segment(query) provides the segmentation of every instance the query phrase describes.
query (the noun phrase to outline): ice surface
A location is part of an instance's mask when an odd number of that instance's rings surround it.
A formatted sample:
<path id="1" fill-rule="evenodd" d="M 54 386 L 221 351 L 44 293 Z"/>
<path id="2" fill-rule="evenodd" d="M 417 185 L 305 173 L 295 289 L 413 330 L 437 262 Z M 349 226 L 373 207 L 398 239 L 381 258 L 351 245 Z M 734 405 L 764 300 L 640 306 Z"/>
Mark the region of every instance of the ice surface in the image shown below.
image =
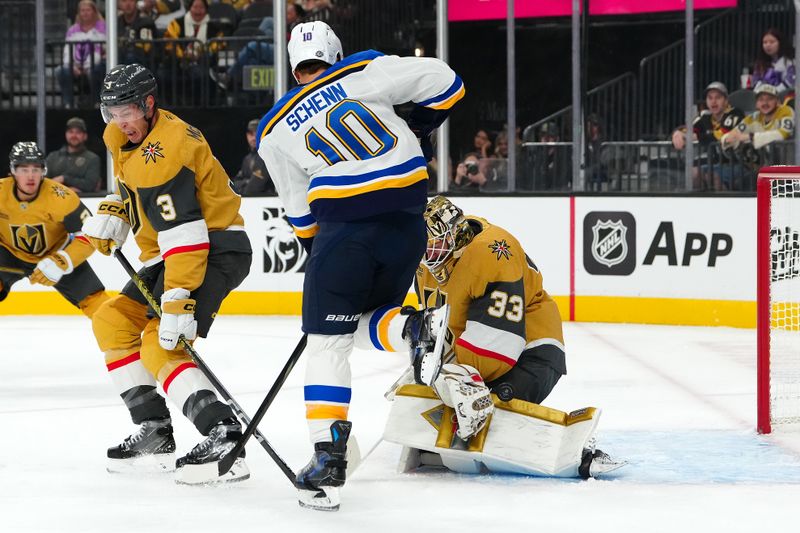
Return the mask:
<path id="1" fill-rule="evenodd" d="M 253 478 L 235 486 L 213 488 L 177 486 L 168 475 L 141 477 L 106 474 L 104 449 L 119 442 L 135 428 L 109 382 L 88 321 L 81 317 L 2 317 L 0 325 L 0 532 L 301 532 L 488 531 L 571 532 L 796 531 L 800 522 L 796 504 L 800 495 L 800 436 L 787 434 L 764 437 L 755 434 L 755 331 L 734 329 L 575 323 L 565 324 L 568 372 L 544 404 L 566 411 L 590 405 L 604 408 L 598 435 L 600 448 L 632 463 L 606 480 L 585 481 L 507 476 L 468 476 L 448 474 L 396 474 L 399 446 L 381 442 L 342 490 L 342 510 L 334 514 L 299 509 L 292 486 L 256 442 L 249 443 L 247 459 Z M 298 317 L 243 317 L 219 316 L 208 339 L 197 341 L 197 350 L 244 408 L 252 415 L 300 337 Z M 378 441 L 389 406 L 382 394 L 406 366 L 406 355 L 359 351 L 352 355 L 353 393 L 351 417 L 363 454 Z M 306 434 L 302 393 L 304 364 L 302 358 L 260 427 L 278 453 L 295 469 L 304 465 L 311 453 Z M 188 451 L 201 437 L 173 407 L 179 454 Z"/>

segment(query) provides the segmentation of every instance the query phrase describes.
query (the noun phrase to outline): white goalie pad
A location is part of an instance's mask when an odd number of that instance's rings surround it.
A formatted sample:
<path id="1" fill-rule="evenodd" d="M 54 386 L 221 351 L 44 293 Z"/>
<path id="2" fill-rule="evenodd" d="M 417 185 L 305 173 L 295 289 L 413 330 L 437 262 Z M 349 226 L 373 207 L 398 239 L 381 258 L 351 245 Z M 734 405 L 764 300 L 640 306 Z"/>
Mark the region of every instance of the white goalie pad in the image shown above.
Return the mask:
<path id="1" fill-rule="evenodd" d="M 404 385 L 397 390 L 382 439 L 404 446 L 399 466 L 401 471 L 407 471 L 420 464 L 419 457 L 437 453 L 442 465 L 453 471 L 464 473 L 494 472 L 557 477 L 577 477 L 583 449 L 596 430 L 601 412 L 599 408 L 589 407 L 568 413 L 515 399 L 505 403 L 492 394 L 495 405 L 494 412 L 486 425 L 478 434 L 467 441 L 462 440 L 456 436 L 457 423 L 454 411 L 443 404 L 431 388 L 419 385 Z"/>

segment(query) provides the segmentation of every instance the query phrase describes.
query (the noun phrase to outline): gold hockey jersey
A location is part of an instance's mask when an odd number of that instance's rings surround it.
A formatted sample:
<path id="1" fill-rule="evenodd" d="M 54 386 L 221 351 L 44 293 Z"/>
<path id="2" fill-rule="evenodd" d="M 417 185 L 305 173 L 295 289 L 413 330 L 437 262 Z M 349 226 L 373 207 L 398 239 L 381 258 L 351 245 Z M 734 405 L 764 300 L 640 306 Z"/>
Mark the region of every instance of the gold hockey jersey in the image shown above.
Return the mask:
<path id="1" fill-rule="evenodd" d="M 91 214 L 74 191 L 50 179 L 43 178 L 37 197 L 29 201 L 19 201 L 16 192 L 16 185 L 13 177 L 0 178 L 0 244 L 20 260 L 32 264 L 38 263 L 43 258 L 63 249 L 70 257 L 75 268 L 93 253 L 93 248 L 81 232 L 83 220 Z"/>
<path id="2" fill-rule="evenodd" d="M 478 217 L 468 216 L 467 220 L 476 231 L 475 237 L 463 250 L 461 257 L 457 260 L 446 283 L 439 285 L 424 265 L 418 268 L 415 287 L 419 298 L 426 308 L 447 303 L 451 306 L 448 327 L 450 331 L 457 361 L 475 367 L 486 381 L 493 381 L 513 368 L 523 351 L 545 345 L 550 345 L 558 349 L 543 352 L 548 363 L 561 373 L 566 373 L 561 320 L 557 306 L 544 289 L 542 276 L 535 264 L 528 258 L 518 241 L 507 231 Z"/>
<path id="3" fill-rule="evenodd" d="M 180 287 L 191 291 L 199 287 L 205 276 L 208 254 L 225 250 L 249 251 L 249 242 L 244 232 L 243 219 L 239 212 L 241 198 L 232 190 L 229 178 L 200 131 L 168 111 L 161 109 L 154 127 L 141 144 L 135 145 L 129 143 L 124 133 L 113 123 L 106 127 L 103 139 L 113 158 L 119 192 L 130 218 L 131 228 L 141 252 L 140 259 L 145 265 L 152 265 L 163 259 L 165 263 L 164 290 Z"/>
<path id="4" fill-rule="evenodd" d="M 779 105 L 773 114 L 768 117 L 757 111 L 746 116 L 738 127 L 739 131 L 753 134 L 753 148 L 758 149 L 772 142 L 788 139 L 793 135 L 795 126 L 795 114 L 792 108 L 786 105 Z"/>

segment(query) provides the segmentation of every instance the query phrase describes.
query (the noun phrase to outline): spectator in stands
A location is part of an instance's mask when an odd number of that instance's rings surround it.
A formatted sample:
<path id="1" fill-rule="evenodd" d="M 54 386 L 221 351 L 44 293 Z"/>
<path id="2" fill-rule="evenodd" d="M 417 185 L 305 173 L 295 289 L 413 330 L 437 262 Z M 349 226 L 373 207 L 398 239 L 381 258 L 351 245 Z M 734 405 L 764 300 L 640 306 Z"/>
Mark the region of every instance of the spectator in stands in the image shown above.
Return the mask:
<path id="1" fill-rule="evenodd" d="M 703 165 L 693 167 L 693 185 L 695 190 L 711 189 L 720 190 L 722 186 L 720 173 L 726 175 L 726 182 L 734 179 L 733 173 L 739 172 L 733 165 L 727 165 L 719 166 L 718 158 L 712 155 L 711 145 L 719 140 L 726 134 L 734 129 L 744 116 L 744 112 L 730 105 L 728 101 L 728 89 L 722 82 L 716 81 L 711 83 L 705 88 L 704 95 L 705 109 L 694 119 L 692 127 L 692 141 L 698 141 L 703 153 L 699 161 L 704 161 Z M 684 125 L 673 131 L 672 138 L 672 144 L 676 150 L 684 150 L 686 143 L 686 129 Z"/>
<path id="2" fill-rule="evenodd" d="M 262 35 L 259 39 L 247 42 L 238 53 L 235 62 L 223 73 L 218 72 L 213 66 L 210 70 L 210 76 L 222 90 L 228 90 L 233 86 L 237 87 L 243 85 L 242 75 L 245 66 L 252 65 L 274 65 L 274 46 L 273 42 L 274 30 L 274 21 L 272 17 L 265 17 L 259 26 Z"/>
<path id="3" fill-rule="evenodd" d="M 237 10 L 241 12 L 243 10 L 253 1 L 251 0 L 217 0 L 221 3 L 228 4 L 232 6 Z"/>
<path id="4" fill-rule="evenodd" d="M 731 131 L 744 117 L 744 113 L 740 110 L 731 106 L 728 101 L 728 90 L 722 82 L 715 81 L 709 84 L 705 89 L 704 93 L 705 109 L 696 117 L 693 123 L 693 140 L 699 142 L 701 146 L 706 146 L 721 139 L 723 135 Z M 684 125 L 673 131 L 672 138 L 673 146 L 678 150 L 684 149 L 686 142 L 686 129 Z"/>
<path id="5" fill-rule="evenodd" d="M 299 1 L 295 0 L 287 0 L 287 7 L 286 15 L 287 21 L 287 32 L 290 33 L 292 28 L 303 21 L 306 14 L 306 12 Z"/>
<path id="6" fill-rule="evenodd" d="M 119 51 L 119 62 L 123 64 L 130 64 L 135 63 L 148 64 L 147 57 L 152 45 L 146 41 L 152 41 L 156 34 L 156 28 L 153 19 L 149 16 L 140 12 L 137 8 L 137 0 L 118 0 L 119 13 L 118 22 L 118 35 L 120 40 Z"/>
<path id="7" fill-rule="evenodd" d="M 481 186 L 487 182 L 487 178 L 482 171 L 482 166 L 480 154 L 472 152 L 467 154 L 462 162 L 457 165 L 455 175 L 449 189 L 452 191 L 477 192 Z"/>
<path id="8" fill-rule="evenodd" d="M 74 93 L 74 83 L 86 80 L 91 90 L 91 101 L 94 102 L 99 94 L 99 87 L 105 74 L 104 48 L 102 44 L 106 38 L 106 25 L 101 13 L 93 0 L 81 0 L 78 4 L 78 8 L 75 23 L 67 30 L 65 39 L 66 43 L 63 50 L 63 64 L 57 73 L 65 107 L 70 108 L 75 106 Z M 95 43 L 86 41 L 100 41 Z"/>
<path id="9" fill-rule="evenodd" d="M 308 20 L 312 20 L 329 21 L 332 15 L 334 8 L 332 0 L 305 0 L 304 5 L 303 6 L 306 12 L 306 16 Z"/>
<path id="10" fill-rule="evenodd" d="M 564 148 L 551 144 L 560 142 L 560 136 L 557 124 L 553 122 L 544 122 L 538 132 L 538 146 L 535 146 L 532 156 L 532 165 L 533 169 L 529 178 L 517 180 L 524 189 L 528 189 L 529 183 L 532 190 L 555 190 L 564 188 L 571 183 L 571 169 L 570 152 Z"/>
<path id="11" fill-rule="evenodd" d="M 491 192 L 506 191 L 508 187 L 508 172 L 509 142 L 507 130 L 503 130 L 495 137 L 495 148 L 491 156 L 482 160 L 482 172 L 487 181 L 481 185 L 481 192 Z M 519 129 L 517 129 L 517 133 L 515 145 L 517 165 L 516 164 L 517 171 L 516 176 L 519 177 L 520 161 L 520 152 L 519 148 L 521 143 L 519 136 Z"/>
<path id="12" fill-rule="evenodd" d="M 208 65 L 205 61 L 205 54 L 212 54 L 216 52 L 217 46 L 213 44 L 206 45 L 209 39 L 223 36 L 222 31 L 214 24 L 210 23 L 207 0 L 187 0 L 186 5 L 187 10 L 186 14 L 171 21 L 164 35 L 165 39 L 184 40 L 179 43 L 169 43 L 164 46 L 167 53 L 167 61 L 159 70 L 159 75 L 165 83 L 161 84 L 169 95 L 170 89 L 181 83 L 181 77 L 186 77 L 191 85 L 185 90 L 193 96 L 195 101 L 202 93 L 203 84 L 210 85 Z M 176 71 L 177 64 L 181 72 Z"/>
<path id="13" fill-rule="evenodd" d="M 263 160 L 258 154 L 256 146 L 256 131 L 259 123 L 259 119 L 253 119 L 248 124 L 246 132 L 246 137 L 249 148 L 249 151 L 242 161 L 241 168 L 234 178 L 234 190 L 239 194 L 243 196 L 271 196 L 276 194 L 274 185 Z"/>
<path id="14" fill-rule="evenodd" d="M 78 193 L 88 193 L 95 192 L 100 189 L 100 159 L 98 155 L 88 150 L 86 146 L 88 135 L 85 121 L 77 116 L 67 120 L 65 134 L 66 144 L 58 150 L 47 155 L 46 162 L 48 177 L 56 182 L 61 183 Z"/>
<path id="15" fill-rule="evenodd" d="M 178 11 L 181 7 L 181 0 L 138 0 L 137 5 L 142 14 L 147 16 L 154 20 L 160 15 L 164 15 Z"/>
<path id="16" fill-rule="evenodd" d="M 481 154 L 481 158 L 486 158 L 493 154 L 494 148 L 488 133 L 485 129 L 479 129 L 475 134 L 473 142 L 473 146 L 471 151 Z"/>
<path id="17" fill-rule="evenodd" d="M 587 181 L 590 190 L 600 191 L 603 184 L 609 182 L 607 165 L 603 157 L 603 142 L 605 141 L 603 129 L 603 123 L 600 117 L 596 113 L 592 113 L 587 117 L 586 134 L 586 152 L 585 159 Z"/>
<path id="18" fill-rule="evenodd" d="M 762 45 L 753 69 L 752 83 L 755 87 L 760 81 L 776 87 L 781 98 L 794 91 L 795 79 L 796 74 L 794 60 L 794 51 L 791 42 L 785 38 L 782 32 L 775 28 L 770 28 L 762 36 Z"/>
<path id="19" fill-rule="evenodd" d="M 737 153 L 739 159 L 756 167 L 762 164 L 769 164 L 773 161 L 761 161 L 759 157 L 754 157 L 753 151 L 758 151 L 771 143 L 791 138 L 794 134 L 795 122 L 795 112 L 790 106 L 780 103 L 778 87 L 762 82 L 755 87 L 757 111 L 745 117 L 734 130 L 727 133 L 722 137 L 721 142 L 723 150 L 732 150 Z M 734 188 L 735 183 L 726 181 L 722 175 L 724 186 L 729 189 Z"/>

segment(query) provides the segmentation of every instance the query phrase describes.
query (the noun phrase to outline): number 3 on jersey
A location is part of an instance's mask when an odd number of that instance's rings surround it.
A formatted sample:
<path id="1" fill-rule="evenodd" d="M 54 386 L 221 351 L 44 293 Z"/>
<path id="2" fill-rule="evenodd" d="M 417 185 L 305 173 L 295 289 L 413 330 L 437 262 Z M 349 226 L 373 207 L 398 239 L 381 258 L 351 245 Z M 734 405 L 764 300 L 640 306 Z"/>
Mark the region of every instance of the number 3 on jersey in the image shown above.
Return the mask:
<path id="1" fill-rule="evenodd" d="M 326 128 L 356 160 L 368 159 L 382 155 L 393 149 L 397 142 L 397 138 L 380 120 L 377 116 L 362 103 L 354 100 L 345 99 L 332 108 L 326 115 Z M 305 135 L 307 149 L 316 156 L 322 157 L 329 166 L 346 159 L 331 141 L 313 127 Z"/>

